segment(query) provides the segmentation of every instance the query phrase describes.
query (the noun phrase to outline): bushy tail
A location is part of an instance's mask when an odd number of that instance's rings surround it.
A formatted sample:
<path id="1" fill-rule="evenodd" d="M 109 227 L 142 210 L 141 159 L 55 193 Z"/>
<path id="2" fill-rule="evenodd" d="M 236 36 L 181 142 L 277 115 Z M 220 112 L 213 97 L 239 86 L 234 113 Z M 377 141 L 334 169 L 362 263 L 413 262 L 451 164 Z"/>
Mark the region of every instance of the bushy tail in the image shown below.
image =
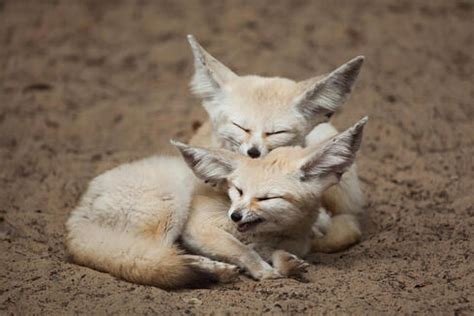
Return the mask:
<path id="1" fill-rule="evenodd" d="M 343 250 L 359 242 L 361 237 L 361 232 L 357 217 L 353 215 L 347 214 L 337 215 L 333 217 L 329 217 L 323 210 L 317 223 L 313 226 L 316 236 L 312 242 L 312 251 L 329 253 Z"/>
<path id="2" fill-rule="evenodd" d="M 136 283 L 156 286 L 167 289 L 198 287 L 205 287 L 216 280 L 213 276 L 193 265 L 174 244 L 168 244 L 155 239 L 149 239 L 136 235 L 118 232 L 92 223 L 84 223 L 67 225 L 68 230 L 67 247 L 72 258 L 76 263 L 109 273 L 117 277 Z"/>
<path id="3" fill-rule="evenodd" d="M 361 189 L 357 173 L 356 166 L 354 163 L 350 168 L 342 177 L 339 183 L 331 187 L 323 193 L 322 200 L 323 206 L 331 213 L 335 215 L 342 214 L 351 214 L 361 216 L 365 213 L 365 199 Z"/>

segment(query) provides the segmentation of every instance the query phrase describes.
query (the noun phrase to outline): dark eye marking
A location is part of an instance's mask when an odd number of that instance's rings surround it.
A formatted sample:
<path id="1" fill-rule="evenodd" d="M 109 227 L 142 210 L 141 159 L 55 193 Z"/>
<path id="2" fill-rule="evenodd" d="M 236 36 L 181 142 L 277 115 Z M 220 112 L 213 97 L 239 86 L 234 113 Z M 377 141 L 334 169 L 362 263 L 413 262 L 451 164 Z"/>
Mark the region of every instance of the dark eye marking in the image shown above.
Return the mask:
<path id="1" fill-rule="evenodd" d="M 280 134 L 287 133 L 289 133 L 289 131 L 285 130 L 279 130 L 281 131 L 270 132 L 266 132 L 265 135 L 268 136 Z"/>
<path id="2" fill-rule="evenodd" d="M 238 192 L 241 197 L 243 193 L 243 191 L 241 189 L 236 186 L 234 186 L 234 187 Z"/>
<path id="3" fill-rule="evenodd" d="M 250 130 L 245 128 L 234 122 L 232 122 L 233 125 L 239 128 L 247 133 L 251 132 L 250 131 Z"/>
<path id="4" fill-rule="evenodd" d="M 263 197 L 257 198 L 257 201 L 263 201 L 275 199 L 284 199 L 284 197 L 282 196 L 266 196 L 268 197 Z"/>

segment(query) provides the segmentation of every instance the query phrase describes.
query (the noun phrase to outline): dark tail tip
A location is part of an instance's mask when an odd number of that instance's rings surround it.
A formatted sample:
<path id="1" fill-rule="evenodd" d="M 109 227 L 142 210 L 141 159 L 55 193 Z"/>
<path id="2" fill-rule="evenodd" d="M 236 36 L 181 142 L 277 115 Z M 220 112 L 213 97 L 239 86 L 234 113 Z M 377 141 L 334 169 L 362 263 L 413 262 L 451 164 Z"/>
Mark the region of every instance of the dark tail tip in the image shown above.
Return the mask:
<path id="1" fill-rule="evenodd" d="M 201 269 L 197 267 L 192 267 L 189 277 L 187 281 L 183 286 L 183 288 L 190 289 L 200 289 L 209 288 L 214 285 L 219 281 L 218 277 L 214 274 L 208 271 Z"/>

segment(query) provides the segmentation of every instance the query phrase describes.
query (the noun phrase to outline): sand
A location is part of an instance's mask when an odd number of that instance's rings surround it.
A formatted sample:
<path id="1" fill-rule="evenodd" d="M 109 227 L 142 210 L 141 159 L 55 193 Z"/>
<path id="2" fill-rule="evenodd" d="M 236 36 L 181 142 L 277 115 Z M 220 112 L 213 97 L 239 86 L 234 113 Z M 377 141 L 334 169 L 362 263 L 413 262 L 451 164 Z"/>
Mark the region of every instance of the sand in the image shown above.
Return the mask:
<path id="1" fill-rule="evenodd" d="M 373 313 L 474 314 L 474 217 L 473 202 L 474 108 L 473 101 L 474 3 L 470 1 L 215 1 L 9 1 L 0 2 L 0 314 L 137 314 L 280 313 Z M 328 71 L 361 53 L 367 58 L 352 96 L 332 121 L 339 128 L 345 128 L 364 115 L 370 116 L 358 162 L 360 174 L 369 205 L 366 232 L 363 242 L 340 254 L 312 254 L 306 282 L 286 279 L 258 282 L 242 277 L 238 282 L 206 289 L 169 292 L 154 287 L 135 285 L 69 262 L 64 247 L 64 223 L 89 182 L 95 175 L 124 162 L 167 150 L 170 137 L 186 141 L 207 117 L 198 100 L 191 95 L 187 86 L 192 73 L 192 57 L 184 36 L 193 32 L 208 50 L 240 74 L 253 73 L 303 79 Z"/>

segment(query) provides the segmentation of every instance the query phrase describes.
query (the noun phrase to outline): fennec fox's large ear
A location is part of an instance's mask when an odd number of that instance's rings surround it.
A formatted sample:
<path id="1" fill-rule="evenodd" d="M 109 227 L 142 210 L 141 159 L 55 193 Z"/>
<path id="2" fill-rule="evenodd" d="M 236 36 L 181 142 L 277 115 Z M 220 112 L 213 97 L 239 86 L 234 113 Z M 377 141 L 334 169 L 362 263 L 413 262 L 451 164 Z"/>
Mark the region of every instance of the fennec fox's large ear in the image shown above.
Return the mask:
<path id="1" fill-rule="evenodd" d="M 298 110 L 301 113 L 309 120 L 315 121 L 320 120 L 325 117 L 329 117 L 335 112 L 338 107 L 342 105 L 350 93 L 353 85 L 359 73 L 364 60 L 364 56 L 358 56 L 349 61 L 327 75 L 311 78 L 298 84 L 306 88 L 305 92 L 296 99 L 295 103 Z"/>
<path id="2" fill-rule="evenodd" d="M 330 176 L 332 178 L 334 183 L 338 181 L 343 173 L 351 166 L 355 159 L 356 154 L 360 146 L 362 138 L 364 126 L 368 120 L 368 117 L 365 117 L 350 128 L 331 139 L 322 147 L 311 153 L 304 159 L 300 168 L 302 181 L 308 180 L 316 177 L 321 178 Z"/>
<path id="3" fill-rule="evenodd" d="M 198 178 L 208 181 L 216 181 L 225 179 L 235 168 L 236 164 L 234 158 L 235 154 L 224 150 L 214 150 L 197 147 L 192 147 L 177 141 L 171 140 L 170 142 L 177 147 L 186 162 Z"/>
<path id="4" fill-rule="evenodd" d="M 216 95 L 228 81 L 238 77 L 235 73 L 212 56 L 201 47 L 193 35 L 188 35 L 187 38 L 192 50 L 194 60 L 195 72 L 190 84 L 193 93 L 203 98 L 210 98 Z"/>

